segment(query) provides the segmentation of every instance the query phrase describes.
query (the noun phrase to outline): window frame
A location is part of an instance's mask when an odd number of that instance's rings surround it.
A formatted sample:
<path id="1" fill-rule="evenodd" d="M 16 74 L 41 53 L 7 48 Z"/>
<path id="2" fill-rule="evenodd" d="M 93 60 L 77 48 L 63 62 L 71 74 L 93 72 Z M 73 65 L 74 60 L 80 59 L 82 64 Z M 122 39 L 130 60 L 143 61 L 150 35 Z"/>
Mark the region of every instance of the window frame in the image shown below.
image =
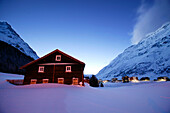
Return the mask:
<path id="1" fill-rule="evenodd" d="M 71 67 L 72 66 L 66 66 L 66 71 L 64 72 L 72 72 Z M 67 70 L 67 68 L 70 68 L 70 70 Z"/>
<path id="2" fill-rule="evenodd" d="M 38 73 L 44 73 L 44 66 L 39 66 Z M 43 71 L 40 69 L 43 68 Z"/>
<path id="3" fill-rule="evenodd" d="M 56 55 L 55 61 L 61 61 L 61 55 Z M 56 58 L 60 57 L 60 59 L 59 60 Z"/>

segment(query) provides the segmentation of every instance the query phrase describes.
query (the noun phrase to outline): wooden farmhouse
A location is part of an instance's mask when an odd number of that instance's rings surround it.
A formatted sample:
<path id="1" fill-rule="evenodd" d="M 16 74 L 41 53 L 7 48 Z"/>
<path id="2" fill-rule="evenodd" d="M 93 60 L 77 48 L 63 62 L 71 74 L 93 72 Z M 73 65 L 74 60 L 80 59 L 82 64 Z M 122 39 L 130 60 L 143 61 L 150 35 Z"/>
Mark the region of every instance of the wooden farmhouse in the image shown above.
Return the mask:
<path id="1" fill-rule="evenodd" d="M 84 77 L 83 70 L 84 72 L 85 63 L 84 63 L 61 51 L 57 49 L 56 50 L 42 57 L 27 64 L 19 68 L 21 69 L 25 69 L 26 71 L 24 79 L 24 84 L 28 84 L 45 83 L 58 83 L 63 84 L 84 85 Z"/>

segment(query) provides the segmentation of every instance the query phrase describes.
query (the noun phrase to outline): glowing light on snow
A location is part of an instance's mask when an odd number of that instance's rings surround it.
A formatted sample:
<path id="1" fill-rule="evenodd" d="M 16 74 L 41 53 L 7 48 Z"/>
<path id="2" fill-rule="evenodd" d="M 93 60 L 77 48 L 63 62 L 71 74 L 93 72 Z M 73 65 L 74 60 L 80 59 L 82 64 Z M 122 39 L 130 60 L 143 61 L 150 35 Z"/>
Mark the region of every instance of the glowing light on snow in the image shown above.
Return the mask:
<path id="1" fill-rule="evenodd" d="M 135 82 L 136 83 L 140 81 L 136 80 L 132 80 L 132 82 Z"/>
<path id="2" fill-rule="evenodd" d="M 158 81 L 166 81 L 166 79 L 158 79 Z"/>
<path id="3" fill-rule="evenodd" d="M 109 81 L 105 80 L 104 79 L 103 83 L 107 83 Z"/>

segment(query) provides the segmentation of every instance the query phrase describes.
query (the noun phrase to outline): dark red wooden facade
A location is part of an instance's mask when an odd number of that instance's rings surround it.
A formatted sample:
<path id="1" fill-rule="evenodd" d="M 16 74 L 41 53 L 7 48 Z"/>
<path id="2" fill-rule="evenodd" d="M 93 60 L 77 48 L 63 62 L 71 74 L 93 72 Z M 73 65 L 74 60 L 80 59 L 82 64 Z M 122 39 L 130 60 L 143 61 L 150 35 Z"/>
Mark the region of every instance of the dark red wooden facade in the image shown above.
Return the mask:
<path id="1" fill-rule="evenodd" d="M 56 50 L 42 57 L 27 64 L 21 67 L 20 69 L 25 69 L 26 71 L 24 79 L 24 84 L 30 84 L 30 83 L 32 79 L 36 79 L 38 84 L 43 82 L 43 79 L 48 79 L 49 81 L 49 83 L 58 83 L 58 78 L 64 78 L 64 84 L 73 84 L 73 78 L 78 78 L 78 83 L 82 83 L 83 86 L 84 84 L 84 77 L 83 70 L 84 72 L 85 63 L 82 62 L 63 52 L 57 49 Z M 71 68 L 71 72 L 66 72 L 66 66 L 70 66 Z M 61 56 L 61 60 L 60 61 L 56 61 L 56 55 L 59 56 Z M 39 72 L 40 65 L 42 67 L 44 67 L 44 71 L 43 72 Z"/>

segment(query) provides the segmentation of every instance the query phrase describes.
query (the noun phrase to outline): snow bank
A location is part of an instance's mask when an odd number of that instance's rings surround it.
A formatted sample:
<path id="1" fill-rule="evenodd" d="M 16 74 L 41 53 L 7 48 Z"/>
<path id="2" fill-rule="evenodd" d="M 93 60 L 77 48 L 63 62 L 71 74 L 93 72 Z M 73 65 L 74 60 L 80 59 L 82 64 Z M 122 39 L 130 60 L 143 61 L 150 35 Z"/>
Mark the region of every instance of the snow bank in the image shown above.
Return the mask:
<path id="1" fill-rule="evenodd" d="M 6 79 L 12 80 L 19 79 L 24 79 L 24 75 L 12 74 L 4 73 L 0 72 L 0 82 L 6 81 Z"/>
<path id="2" fill-rule="evenodd" d="M 39 84 L 20 86 L 15 86 L 13 85 L 9 86 L 9 83 L 2 84 L 10 87 L 1 88 L 2 82 L 0 84 L 0 113 L 74 113 L 131 113 L 166 113 L 170 112 L 170 107 L 169 109 L 170 101 L 170 82 L 156 82 L 147 84 L 143 84 L 120 87 L 94 88 L 88 86 L 84 87 L 73 86 L 71 85 L 51 84 L 53 83 L 45 84 Z M 2 74 L 1 72 L 1 76 L 3 76 Z M 4 77 L 0 77 L 2 78 L 4 79 Z M 6 76 L 9 77 L 10 75 Z"/>

